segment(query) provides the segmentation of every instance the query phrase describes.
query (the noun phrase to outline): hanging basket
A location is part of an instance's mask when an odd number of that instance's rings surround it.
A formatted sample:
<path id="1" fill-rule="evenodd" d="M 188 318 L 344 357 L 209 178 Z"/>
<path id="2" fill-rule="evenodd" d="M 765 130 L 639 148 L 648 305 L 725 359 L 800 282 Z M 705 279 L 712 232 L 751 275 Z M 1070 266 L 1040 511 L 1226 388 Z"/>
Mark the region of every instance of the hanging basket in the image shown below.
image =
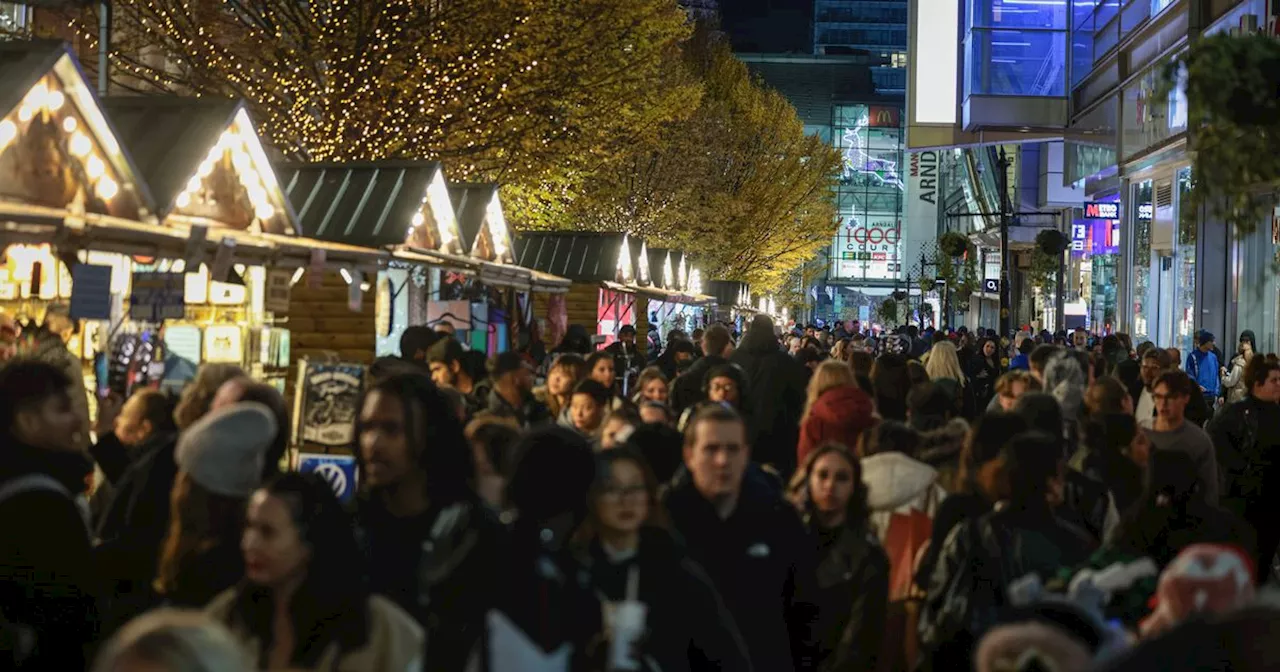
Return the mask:
<path id="1" fill-rule="evenodd" d="M 1061 255 L 1068 247 L 1070 242 L 1066 235 L 1060 231 L 1055 229 L 1047 229 L 1038 233 L 1035 239 L 1035 244 L 1039 250 L 1048 255 Z"/>
<path id="2" fill-rule="evenodd" d="M 970 244 L 966 236 L 955 232 L 948 232 L 941 235 L 938 240 L 938 249 L 945 254 L 951 257 L 956 258 L 962 257 L 969 250 Z"/>
<path id="3" fill-rule="evenodd" d="M 896 290 L 892 293 L 892 297 L 894 301 L 903 301 L 907 299 L 907 293 L 903 290 Z"/>

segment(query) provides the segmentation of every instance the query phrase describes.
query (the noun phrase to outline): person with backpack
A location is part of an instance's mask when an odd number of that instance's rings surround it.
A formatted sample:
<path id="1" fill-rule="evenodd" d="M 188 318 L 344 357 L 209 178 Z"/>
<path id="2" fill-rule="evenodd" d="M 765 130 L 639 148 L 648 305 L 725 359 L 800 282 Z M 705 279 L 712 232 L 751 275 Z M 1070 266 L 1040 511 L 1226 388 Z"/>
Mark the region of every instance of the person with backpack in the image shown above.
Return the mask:
<path id="1" fill-rule="evenodd" d="M 1054 516 L 1050 498 L 1063 489 L 1062 462 L 1056 437 L 1030 431 L 1013 439 L 1001 449 L 1001 490 L 999 499 L 991 513 L 967 521 L 948 537 L 930 579 L 920 624 L 924 669 L 956 669 L 956 661 L 972 660 L 973 648 L 1007 605 L 1007 590 L 1016 580 L 1035 573 L 1043 583 L 1060 568 L 1086 560 L 1095 545 L 1087 532 Z"/>
<path id="2" fill-rule="evenodd" d="M 85 480 L 93 468 L 83 450 L 85 428 L 68 392 L 73 383 L 59 367 L 40 361 L 17 359 L 0 366 L 0 432 L 4 432 L 0 452 L 0 513 L 6 529 L 0 540 L 0 608 L 4 639 L 12 643 L 0 652 L 0 669 L 84 670 L 87 646 L 96 637 L 98 618 L 94 597 Z"/>

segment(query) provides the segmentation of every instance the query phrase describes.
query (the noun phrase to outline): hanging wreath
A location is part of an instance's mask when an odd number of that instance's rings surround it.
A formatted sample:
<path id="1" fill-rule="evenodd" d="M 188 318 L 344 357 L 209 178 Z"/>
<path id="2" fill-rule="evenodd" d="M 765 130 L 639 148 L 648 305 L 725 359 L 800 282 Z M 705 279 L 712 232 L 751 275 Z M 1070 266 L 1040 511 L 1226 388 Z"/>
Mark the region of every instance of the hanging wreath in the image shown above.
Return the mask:
<path id="1" fill-rule="evenodd" d="M 1270 221 L 1275 189 L 1280 185 L 1280 40 L 1262 33 L 1233 34 L 1223 32 L 1193 41 L 1189 49 L 1166 64 L 1155 80 L 1154 100 L 1167 100 L 1176 87 L 1185 87 L 1186 122 L 1189 133 L 1189 148 L 1196 157 L 1183 211 L 1184 217 L 1193 219 L 1203 209 L 1243 234 L 1251 232 L 1263 221 Z"/>
<path id="2" fill-rule="evenodd" d="M 1037 250 L 1042 252 L 1047 255 L 1059 255 L 1065 252 L 1069 246 L 1070 242 L 1066 235 L 1056 229 L 1046 229 L 1039 232 L 1035 239 L 1035 243 Z"/>
<path id="3" fill-rule="evenodd" d="M 955 232 L 946 232 L 939 237 L 938 242 L 938 248 L 946 255 L 954 258 L 958 258 L 963 256 L 970 251 L 971 245 L 967 237 L 962 234 Z"/>

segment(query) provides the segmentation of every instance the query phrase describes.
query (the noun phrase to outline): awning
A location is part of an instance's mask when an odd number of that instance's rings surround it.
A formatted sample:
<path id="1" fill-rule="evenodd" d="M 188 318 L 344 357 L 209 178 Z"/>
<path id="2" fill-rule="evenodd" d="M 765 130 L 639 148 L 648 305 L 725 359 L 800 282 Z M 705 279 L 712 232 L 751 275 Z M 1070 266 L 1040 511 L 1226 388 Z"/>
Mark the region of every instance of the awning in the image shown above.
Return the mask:
<path id="1" fill-rule="evenodd" d="M 477 275 L 480 270 L 479 263 L 475 260 L 465 256 L 406 246 L 400 246 L 391 251 L 393 259 L 414 264 L 435 266 L 442 269 L 471 276 Z"/>
<path id="2" fill-rule="evenodd" d="M 483 282 L 493 286 L 513 288 L 522 291 L 529 291 L 532 286 L 532 278 L 530 270 L 518 266 L 480 261 L 480 268 L 479 279 Z"/>
<path id="3" fill-rule="evenodd" d="M 693 294 L 650 286 L 638 286 L 633 289 L 636 294 L 660 301 L 695 306 L 701 306 L 715 303 L 715 298 L 707 295 Z"/>
<path id="4" fill-rule="evenodd" d="M 304 237 L 286 236 L 262 234 L 263 238 L 273 243 L 277 250 L 274 264 L 288 268 L 304 268 L 310 265 L 313 250 L 323 250 L 325 254 L 325 265 L 348 265 L 365 272 L 375 272 L 389 260 L 391 255 L 386 251 Z"/>
<path id="5" fill-rule="evenodd" d="M 552 274 L 530 269 L 532 276 L 532 280 L 531 287 L 532 291 L 553 294 L 560 294 L 567 293 L 572 283 L 570 280 Z"/>
<path id="6" fill-rule="evenodd" d="M 572 232 L 538 232 L 519 233 L 514 242 L 517 263 L 521 266 L 561 277 L 575 283 L 595 284 L 604 282 L 615 283 L 637 277 L 633 264 L 627 273 L 622 266 L 631 256 L 628 251 L 624 255 L 623 248 L 628 239 L 624 233 Z"/>

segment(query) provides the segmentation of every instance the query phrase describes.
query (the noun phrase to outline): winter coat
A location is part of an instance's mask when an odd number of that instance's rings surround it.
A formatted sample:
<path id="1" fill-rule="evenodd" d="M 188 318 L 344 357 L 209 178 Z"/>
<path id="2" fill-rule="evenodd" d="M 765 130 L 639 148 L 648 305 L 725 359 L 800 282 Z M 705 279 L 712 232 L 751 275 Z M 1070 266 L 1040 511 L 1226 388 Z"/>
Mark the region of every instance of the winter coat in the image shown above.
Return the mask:
<path id="1" fill-rule="evenodd" d="M 814 628 L 818 649 L 818 669 L 827 672 L 874 670 L 884 641 L 888 604 L 889 562 L 873 531 L 862 525 L 840 527 L 834 530 L 823 530 L 811 519 L 808 527 L 818 549 L 816 599 L 817 619 Z"/>
<path id="2" fill-rule="evenodd" d="M 337 641 L 327 645 L 313 669 L 328 672 L 363 672 L 373 670 L 405 670 L 420 669 L 424 644 L 424 631 L 410 616 L 386 598 L 375 595 L 369 597 L 367 608 L 368 629 L 366 641 L 359 649 L 343 651 Z M 215 620 L 228 626 L 232 633 L 248 652 L 260 651 L 263 644 L 233 612 L 236 595 L 236 589 L 230 589 L 218 595 L 205 609 L 205 613 Z"/>
<path id="3" fill-rule="evenodd" d="M 1054 516 L 1047 506 L 1038 504 L 1031 509 L 1001 504 L 989 513 L 958 526 L 949 536 L 934 568 L 921 618 L 922 644 L 932 662 L 931 669 L 954 669 L 955 661 L 970 659 L 975 644 L 1007 605 L 1006 589 L 1016 580 L 1034 572 L 1045 582 L 1061 567 L 1083 562 L 1096 546 L 1084 531 Z"/>
<path id="4" fill-rule="evenodd" d="M 1121 512 L 1125 511 L 1140 498 L 1143 490 L 1143 473 L 1141 468 L 1131 460 L 1120 453 L 1104 454 L 1082 447 L 1072 461 L 1071 467 L 1090 479 L 1103 485 L 1108 491 L 1117 510 Z"/>
<path id="5" fill-rule="evenodd" d="M 929 465 L 898 452 L 887 452 L 866 457 L 861 460 L 863 471 L 863 480 L 867 487 L 867 504 L 872 513 L 871 521 L 883 545 L 891 518 L 896 513 L 919 512 L 932 520 L 939 506 L 946 496 L 946 491 L 937 484 L 938 472 Z M 914 566 L 914 557 L 910 562 Z"/>
<path id="6" fill-rule="evenodd" d="M 810 453 L 826 442 L 837 442 L 851 450 L 856 449 L 861 433 L 875 424 L 873 401 L 868 394 L 856 386 L 843 386 L 824 391 L 814 403 L 800 428 L 800 436 L 797 448 L 797 465 L 804 465 Z"/>
<path id="7" fill-rule="evenodd" d="M 529 642 L 546 654 L 567 648 L 571 649 L 567 671 L 572 672 L 594 672 L 603 668 L 603 656 L 607 649 L 604 632 L 602 605 L 591 585 L 591 574 L 566 550 L 558 547 L 554 541 L 548 544 L 540 529 L 523 527 L 524 522 L 517 519 L 499 566 L 488 566 L 490 575 L 484 578 L 493 597 L 491 606 L 485 608 L 484 634 L 477 640 L 465 667 L 427 667 L 444 671 L 486 672 L 489 668 L 491 634 L 497 622 L 522 633 Z M 428 652 L 432 646 L 428 632 Z"/>
<path id="8" fill-rule="evenodd" d="M 637 552 L 626 558 L 611 557 L 597 541 L 580 551 L 580 560 L 591 575 L 592 583 L 602 602 L 616 602 L 625 599 L 629 575 L 634 569 L 638 579 L 638 600 L 647 605 L 646 630 L 642 652 L 661 672 L 690 672 L 700 670 L 750 670 L 750 662 L 745 643 L 732 616 L 706 573 L 665 530 L 644 527 Z"/>
<path id="9" fill-rule="evenodd" d="M 730 360 L 741 367 L 746 375 L 748 384 L 746 413 L 750 418 L 748 439 L 755 460 L 773 465 L 781 474 L 788 475 L 796 469 L 795 450 L 799 435 L 799 421 L 804 406 L 808 373 L 807 368 L 781 350 L 771 330 L 752 325 Z"/>
<path id="10" fill-rule="evenodd" d="M 1242 517 L 1255 528 L 1260 556 L 1273 555 L 1280 542 L 1280 521 L 1276 520 L 1275 513 L 1280 503 L 1280 405 L 1261 401 L 1249 394 L 1244 400 L 1228 405 L 1208 424 L 1207 431 L 1214 444 L 1216 460 L 1221 478 L 1220 505 Z M 1264 577 L 1270 561 L 1262 564 Z"/>
<path id="11" fill-rule="evenodd" d="M 442 506 L 434 506 L 424 514 L 413 518 L 397 518 L 388 513 L 379 498 L 370 496 L 358 501 L 357 516 L 371 567 L 370 587 L 373 592 L 386 596 L 411 615 L 425 628 L 428 645 L 423 669 L 454 672 L 463 668 L 483 629 L 485 614 L 497 600 L 493 578 L 500 574 L 505 535 L 494 514 L 477 500 L 465 500 Z"/>
<path id="12" fill-rule="evenodd" d="M 529 395 L 522 407 L 518 408 L 514 407 L 494 389 L 490 389 L 487 394 L 487 410 L 497 416 L 514 419 L 523 429 L 550 424 L 554 421 L 547 407 L 536 399 L 533 395 Z"/>
<path id="13" fill-rule="evenodd" d="M 1106 485 L 1078 471 L 1068 468 L 1063 471 L 1063 487 L 1064 503 L 1054 512 L 1062 519 L 1082 529 L 1099 542 L 1106 538 L 1106 531 L 1120 520 Z"/>
<path id="14" fill-rule="evenodd" d="M 727 519 L 721 519 L 713 504 L 700 494 L 687 473 L 680 474 L 665 495 L 665 503 L 674 529 L 688 546 L 690 557 L 706 570 L 733 616 L 747 644 L 754 670 L 772 672 L 811 669 L 813 645 L 811 629 L 813 580 L 816 575 L 816 552 L 794 508 L 782 498 L 776 487 L 760 470 L 749 470 L 744 477 L 738 503 Z"/>
<path id="15" fill-rule="evenodd" d="M 938 484 L 948 492 L 952 493 L 960 491 L 960 466 L 961 454 L 969 429 L 968 423 L 960 418 L 954 418 L 945 424 L 930 431 L 922 432 L 918 452 L 920 461 L 934 468 L 938 473 Z"/>
<path id="16" fill-rule="evenodd" d="M 977 410 L 984 409 L 995 395 L 995 384 L 1001 373 L 998 360 L 993 363 L 979 353 L 975 355 L 969 360 L 967 369 L 968 383 L 966 390 L 971 399 L 968 408 L 975 410 L 968 415 L 976 415 Z"/>
<path id="17" fill-rule="evenodd" d="M 679 417 L 687 408 L 693 407 L 707 398 L 705 377 L 713 367 L 728 363 L 728 359 L 715 355 L 706 355 L 694 361 L 692 365 L 673 379 L 669 386 L 670 393 L 668 403 L 672 410 L 675 417 Z"/>
<path id="18" fill-rule="evenodd" d="M 86 665 L 85 647 L 96 638 L 98 617 L 94 596 L 95 583 L 87 524 L 87 506 L 83 494 L 91 464 L 80 454 L 46 451 L 6 439 L 0 449 L 0 520 L 4 520 L 4 534 L 0 536 L 0 609 L 7 629 L 20 629 L 33 639 L 34 651 L 14 651 L 21 647 L 11 642 L 0 650 L 0 669 L 14 669 L 20 661 L 27 670 L 84 670 Z"/>
<path id="19" fill-rule="evenodd" d="M 98 542 L 93 551 L 95 565 L 104 581 L 104 632 L 109 633 L 125 623 L 143 607 L 157 602 L 151 584 L 156 575 L 161 548 L 169 529 L 171 513 L 171 494 L 178 470 L 174 456 L 177 434 L 156 434 L 139 448 L 140 456 L 122 475 L 96 529 L 95 536 Z"/>
<path id="20" fill-rule="evenodd" d="M 1243 355 L 1237 355 L 1231 360 L 1228 372 L 1222 378 L 1221 383 L 1227 402 L 1232 403 L 1244 400 L 1248 395 L 1249 391 L 1243 380 L 1243 374 L 1246 363 Z"/>

